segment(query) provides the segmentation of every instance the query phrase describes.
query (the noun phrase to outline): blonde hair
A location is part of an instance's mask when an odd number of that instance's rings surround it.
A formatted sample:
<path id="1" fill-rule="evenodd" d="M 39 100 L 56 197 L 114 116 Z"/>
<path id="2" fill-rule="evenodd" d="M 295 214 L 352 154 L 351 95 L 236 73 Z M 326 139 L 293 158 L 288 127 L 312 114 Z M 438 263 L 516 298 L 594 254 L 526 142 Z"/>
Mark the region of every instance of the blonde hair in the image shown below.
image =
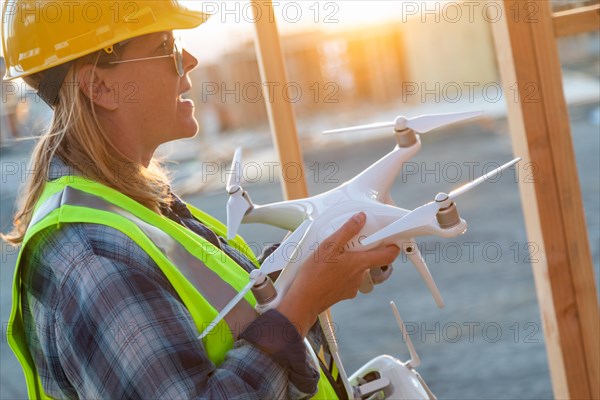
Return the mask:
<path id="1" fill-rule="evenodd" d="M 7 234 L 0 235 L 2 239 L 14 245 L 21 244 L 32 217 L 33 211 L 45 187 L 53 158 L 57 156 L 85 178 L 104 184 L 115 189 L 159 214 L 162 207 L 169 205 L 172 201 L 169 190 L 169 179 L 159 160 L 153 159 L 147 168 L 126 158 L 112 143 L 100 123 L 92 100 L 81 91 L 77 82 L 77 73 L 82 65 L 91 59 L 87 58 L 74 64 L 70 69 L 60 90 L 58 103 L 54 107 L 53 119 L 49 128 L 39 139 L 33 151 L 30 169 L 33 171 L 19 197 L 19 208 L 13 220 L 13 230 Z M 26 81 L 30 84 L 35 85 L 31 79 Z"/>

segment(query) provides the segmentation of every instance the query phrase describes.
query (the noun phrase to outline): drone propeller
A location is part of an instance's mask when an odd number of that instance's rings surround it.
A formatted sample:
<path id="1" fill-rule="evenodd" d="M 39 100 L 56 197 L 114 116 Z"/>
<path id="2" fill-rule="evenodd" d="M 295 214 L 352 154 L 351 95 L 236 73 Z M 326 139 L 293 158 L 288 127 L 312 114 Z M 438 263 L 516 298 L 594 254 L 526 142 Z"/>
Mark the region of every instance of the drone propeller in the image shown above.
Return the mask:
<path id="1" fill-rule="evenodd" d="M 466 184 L 448 194 L 440 193 L 436 196 L 435 201 L 428 203 L 413 210 L 397 221 L 376 232 L 362 241 L 363 245 L 369 245 L 392 236 L 429 225 L 436 217 L 436 214 L 443 208 L 449 207 L 456 198 L 461 195 L 474 188 L 483 182 L 488 180 L 497 174 L 515 164 L 521 160 L 520 157 L 511 161 L 473 181 Z"/>
<path id="2" fill-rule="evenodd" d="M 244 216 L 252 206 L 247 197 L 241 185 L 241 166 L 242 148 L 238 147 L 235 152 L 232 164 L 232 170 L 227 182 L 226 189 L 230 197 L 229 198 L 227 204 L 227 239 L 229 240 L 233 239 L 236 235 L 242 220 Z"/>
<path id="3" fill-rule="evenodd" d="M 347 128 L 329 130 L 322 132 L 325 134 L 330 134 L 354 132 L 373 130 L 383 128 L 395 128 L 396 132 L 409 128 L 419 133 L 426 133 L 437 128 L 454 123 L 470 119 L 482 115 L 481 111 L 475 112 L 468 112 L 441 114 L 424 115 L 411 118 L 407 118 L 403 116 L 399 116 L 393 122 L 383 122 Z"/>
<path id="4" fill-rule="evenodd" d="M 255 269 L 250 274 L 250 282 L 226 305 L 212 322 L 208 326 L 198 337 L 198 339 L 202 339 L 229 313 L 254 285 L 264 282 L 264 279 L 267 279 L 266 275 L 259 269 Z"/>
<path id="5" fill-rule="evenodd" d="M 251 290 L 253 286 L 261 284 L 268 278 L 268 274 L 281 270 L 286 267 L 290 260 L 294 260 L 301 240 L 306 232 L 309 228 L 312 222 L 311 220 L 306 220 L 268 257 L 259 268 L 250 272 L 250 282 L 223 308 L 217 316 L 197 338 L 202 339 L 234 308 L 237 303 L 243 299 L 247 292 Z M 294 244 L 296 248 L 290 257 L 284 252 L 290 247 L 286 244 Z"/>

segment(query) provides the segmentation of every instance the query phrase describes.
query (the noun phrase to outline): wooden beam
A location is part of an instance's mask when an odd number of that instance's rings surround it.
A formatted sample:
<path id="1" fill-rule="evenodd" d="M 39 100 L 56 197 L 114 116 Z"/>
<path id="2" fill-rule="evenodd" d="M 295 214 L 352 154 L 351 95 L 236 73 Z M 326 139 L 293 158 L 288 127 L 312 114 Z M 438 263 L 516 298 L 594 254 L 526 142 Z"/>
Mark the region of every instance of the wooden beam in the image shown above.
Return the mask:
<path id="1" fill-rule="evenodd" d="M 504 16 L 511 16 L 508 10 L 525 9 L 533 3 L 538 11 L 535 22 L 514 18 L 504 18 L 492 25 L 502 79 L 508 105 L 510 130 L 515 154 L 523 157 L 522 175 L 532 175 L 535 183 L 522 176 L 519 185 L 529 240 L 538 246 L 537 263 L 533 267 L 535 281 L 544 330 L 548 359 L 555 398 L 591 399 L 600 397 L 599 368 L 600 346 L 600 326 L 597 294 L 570 129 L 568 112 L 562 86 L 562 75 L 554 33 L 551 4 L 548 0 L 499 0 Z M 513 96 L 516 87 L 518 96 Z"/>
<path id="2" fill-rule="evenodd" d="M 284 198 L 288 200 L 308 197 L 308 193 L 304 171 L 303 159 L 299 143 L 294 112 L 290 100 L 283 97 L 283 90 L 276 90 L 272 93 L 269 85 L 264 85 L 263 92 L 265 99 L 274 143 L 279 156 Z M 263 83 L 276 84 L 281 89 L 288 83 L 287 72 L 279 35 L 274 15 L 272 0 L 251 0 L 255 23 L 256 38 L 255 43 L 261 76 Z M 330 308 L 325 311 L 330 321 L 333 321 Z M 290 167 L 294 173 L 299 173 L 300 175 L 289 175 Z"/>
<path id="3" fill-rule="evenodd" d="M 285 199 L 295 199 L 307 197 L 308 193 L 305 180 L 302 155 L 298 140 L 295 117 L 291 102 L 285 90 L 288 80 L 283 54 L 275 18 L 272 1 L 258 0 L 250 0 L 254 14 L 256 37 L 255 43 L 263 86 L 263 91 L 267 109 L 270 126 L 275 146 L 279 156 L 284 195 Z"/>
<path id="4" fill-rule="evenodd" d="M 589 6 L 577 8 L 554 13 L 553 17 L 554 33 L 556 37 L 560 37 L 600 30 L 600 4 L 597 4 Z"/>

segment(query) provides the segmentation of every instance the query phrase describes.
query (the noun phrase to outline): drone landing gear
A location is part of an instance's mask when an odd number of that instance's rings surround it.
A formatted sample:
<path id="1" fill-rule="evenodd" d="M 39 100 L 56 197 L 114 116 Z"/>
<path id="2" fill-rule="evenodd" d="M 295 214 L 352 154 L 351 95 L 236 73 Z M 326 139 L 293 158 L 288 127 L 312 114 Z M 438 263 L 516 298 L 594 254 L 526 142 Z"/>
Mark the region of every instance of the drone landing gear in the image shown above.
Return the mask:
<path id="1" fill-rule="evenodd" d="M 355 390 L 355 398 L 362 399 L 423 399 L 432 400 L 436 398 L 416 370 L 402 362 L 394 357 L 387 355 L 380 355 L 367 363 L 349 378 Z"/>
<path id="2" fill-rule="evenodd" d="M 388 377 L 384 377 L 382 378 L 380 373 L 376 371 L 373 371 L 368 373 L 363 377 L 357 379 L 359 386 L 355 386 L 354 389 L 355 399 L 374 400 L 384 399 L 385 390 L 391 383 Z"/>
<path id="3" fill-rule="evenodd" d="M 368 362 L 350 377 L 350 382 L 354 389 L 355 398 L 368 400 L 381 399 L 420 399 L 435 400 L 436 398 L 415 368 L 420 365 L 420 359 L 405 328 L 394 302 L 389 302 L 403 337 L 403 341 L 407 344 L 411 357 L 409 361 L 403 362 L 389 355 L 381 355 Z"/>

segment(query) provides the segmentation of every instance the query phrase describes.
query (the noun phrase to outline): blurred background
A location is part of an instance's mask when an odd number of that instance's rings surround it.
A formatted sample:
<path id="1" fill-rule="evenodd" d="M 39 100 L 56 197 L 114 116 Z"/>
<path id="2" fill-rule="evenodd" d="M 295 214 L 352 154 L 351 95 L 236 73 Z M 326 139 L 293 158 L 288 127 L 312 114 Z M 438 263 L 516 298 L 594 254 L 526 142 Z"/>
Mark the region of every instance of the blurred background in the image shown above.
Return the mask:
<path id="1" fill-rule="evenodd" d="M 286 88 L 272 83 L 272 90 L 284 90 L 295 110 L 310 194 L 317 194 L 341 184 L 393 149 L 395 142 L 389 131 L 323 137 L 322 130 L 428 113 L 483 110 L 485 117 L 424 135 L 422 151 L 407 163 L 391 194 L 401 207 L 411 209 L 429 201 L 437 192 L 450 190 L 513 158 L 504 98 L 516 92 L 502 93 L 491 30 L 495 12 L 486 3 L 383 1 L 284 1 L 275 4 L 275 16 L 279 26 L 290 83 Z M 391 278 L 371 293 L 334 306 L 333 313 L 344 365 L 350 374 L 378 354 L 390 354 L 406 360 L 409 356 L 387 303 L 394 299 L 423 361 L 419 370 L 438 398 L 540 399 L 553 397 L 532 271 L 536 266 L 537 245 L 527 241 L 518 191 L 518 179 L 526 179 L 532 170 L 524 169 L 507 171 L 499 181 L 481 187 L 460 200 L 461 215 L 470 224 L 466 235 L 451 240 L 428 237 L 419 239 L 420 248 L 446 301 L 446 308 L 439 310 L 413 267 L 400 257 Z M 189 6 L 215 14 L 201 29 L 182 33 L 187 49 L 198 57 L 201 65 L 192 73 L 193 93 L 200 130 L 196 138 L 163 145 L 159 154 L 167 159 L 176 191 L 193 204 L 225 221 L 225 177 L 235 146 L 244 146 L 246 188 L 256 204 L 279 201 L 282 197 L 261 83 L 255 52 L 252 10 L 247 2 L 190 2 Z M 600 238 L 600 139 L 600 39 L 597 32 L 558 40 L 575 150 L 595 271 L 598 277 Z M 44 132 L 52 111 L 21 82 L 3 82 L 0 142 L 0 230 L 8 231 L 19 186 L 27 179 L 29 155 L 36 136 Z M 10 311 L 11 285 L 17 251 L 2 243 L 0 318 L 2 322 L 0 398 L 27 398 L 21 370 L 6 342 L 6 323 Z M 284 231 L 263 225 L 245 225 L 239 230 L 255 250 L 282 239 Z M 595 1 L 552 1 L 556 11 L 599 2 Z"/>

